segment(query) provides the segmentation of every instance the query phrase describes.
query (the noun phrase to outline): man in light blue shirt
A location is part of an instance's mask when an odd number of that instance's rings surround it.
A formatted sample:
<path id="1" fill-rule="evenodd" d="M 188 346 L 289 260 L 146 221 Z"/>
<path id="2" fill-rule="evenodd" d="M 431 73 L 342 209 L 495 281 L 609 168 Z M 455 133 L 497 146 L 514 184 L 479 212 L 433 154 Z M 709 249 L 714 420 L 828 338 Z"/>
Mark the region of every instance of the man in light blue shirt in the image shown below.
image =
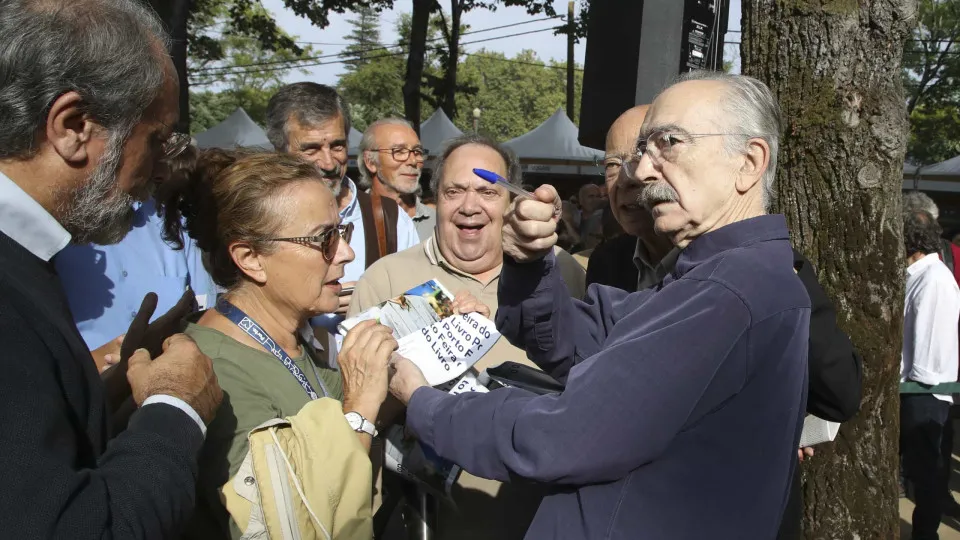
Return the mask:
<path id="1" fill-rule="evenodd" d="M 201 252 L 188 237 L 183 250 L 175 250 L 162 239 L 163 222 L 157 213 L 155 201 L 151 198 L 136 210 L 131 232 L 120 242 L 114 245 L 70 244 L 53 259 L 61 278 L 70 308 L 78 328 L 90 350 L 96 350 L 126 332 L 147 293 L 154 292 L 159 298 L 153 318 L 159 317 L 175 305 L 188 287 L 194 291 L 200 310 L 213 305 L 217 291 L 216 286 L 202 264 Z"/>

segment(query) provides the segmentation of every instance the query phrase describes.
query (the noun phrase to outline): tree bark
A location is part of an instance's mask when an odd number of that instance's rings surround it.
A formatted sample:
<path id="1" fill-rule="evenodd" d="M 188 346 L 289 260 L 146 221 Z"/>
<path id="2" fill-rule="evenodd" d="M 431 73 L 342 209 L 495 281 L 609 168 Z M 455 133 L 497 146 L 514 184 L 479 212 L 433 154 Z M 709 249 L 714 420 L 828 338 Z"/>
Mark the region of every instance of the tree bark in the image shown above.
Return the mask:
<path id="1" fill-rule="evenodd" d="M 463 8 L 461 0 L 451 0 L 451 16 L 449 32 L 447 65 L 445 71 L 444 97 L 442 107 L 446 115 L 452 120 L 456 117 L 456 98 L 459 55 L 459 43 Z"/>
<path id="2" fill-rule="evenodd" d="M 175 130 L 189 134 L 190 122 L 189 97 L 189 84 L 187 68 L 187 32 L 190 15 L 193 8 L 194 0 L 150 0 L 151 5 L 164 22 L 171 37 L 171 48 L 169 52 L 177 72 L 179 81 L 179 94 L 180 117 Z"/>
<path id="3" fill-rule="evenodd" d="M 416 132 L 420 133 L 421 113 L 421 82 L 423 76 L 430 14 L 435 6 L 435 0 L 413 0 L 411 23 L 411 31 L 408 58 L 406 66 L 405 81 L 402 89 L 404 104 L 404 111 L 406 119 L 412 123 Z"/>
<path id="4" fill-rule="evenodd" d="M 863 399 L 859 415 L 843 425 L 835 443 L 816 447 L 816 456 L 803 464 L 804 534 L 810 539 L 897 538 L 899 534 L 897 483 L 899 415 L 898 387 L 904 287 L 904 263 L 901 210 L 902 166 L 906 146 L 907 122 L 901 72 L 903 44 L 916 13 L 917 0 L 743 0 L 742 70 L 768 83 L 780 102 L 785 122 L 779 157 L 777 211 L 786 214 L 795 245 L 816 265 L 820 281 L 837 306 L 839 322 L 863 356 Z"/>

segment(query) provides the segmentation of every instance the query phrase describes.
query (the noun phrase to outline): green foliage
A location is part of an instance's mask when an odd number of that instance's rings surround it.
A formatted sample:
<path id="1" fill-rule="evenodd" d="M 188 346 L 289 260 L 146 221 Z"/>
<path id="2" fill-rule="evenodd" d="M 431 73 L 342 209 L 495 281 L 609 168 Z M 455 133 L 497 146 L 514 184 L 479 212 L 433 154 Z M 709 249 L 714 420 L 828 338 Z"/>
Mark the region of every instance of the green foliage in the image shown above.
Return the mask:
<path id="1" fill-rule="evenodd" d="M 463 131 L 473 131 L 473 108 L 481 108 L 480 132 L 502 141 L 521 135 L 536 127 L 559 109 L 566 106 L 566 80 L 565 63 L 541 61 L 533 51 L 524 51 L 511 59 L 501 53 L 482 50 L 475 53 L 465 54 L 458 71 L 458 84 L 473 91 L 459 91 L 456 97 L 458 114 L 453 122 Z M 387 116 L 402 116 L 403 106 L 401 89 L 405 70 L 405 57 L 384 55 L 371 61 L 352 72 L 343 74 L 337 86 L 350 103 L 353 124 L 361 131 L 374 120 Z M 582 84 L 582 73 L 578 67 L 575 79 L 575 103 L 579 106 Z M 440 71 L 436 55 L 426 69 L 435 77 Z M 437 107 L 427 100 L 421 120 L 428 118 Z M 405 24 L 402 17 L 398 24 Z"/>
<path id="2" fill-rule="evenodd" d="M 351 119 L 353 126 L 362 131 L 373 121 L 389 116 L 404 117 L 402 89 L 405 80 L 406 60 L 410 45 L 402 39 L 410 35 L 411 19 L 409 14 L 402 14 L 397 22 L 397 33 L 401 38 L 399 50 L 393 49 L 366 54 L 362 64 L 358 68 L 343 74 L 338 83 L 338 91 L 346 98 L 351 108 Z M 425 75 L 436 75 L 438 71 L 437 42 L 437 26 L 434 24 L 428 38 L 428 47 L 425 59 Z M 423 121 L 434 111 L 435 107 L 428 105 L 422 109 Z"/>
<path id="3" fill-rule="evenodd" d="M 944 161 L 960 154 L 960 108 L 955 104 L 941 104 L 934 106 L 922 104 L 912 111 L 910 117 L 911 130 L 908 146 L 908 154 L 913 162 L 920 164 L 932 164 Z"/>
<path id="4" fill-rule="evenodd" d="M 472 110 L 479 107 L 482 112 L 479 124 L 480 132 L 503 141 L 519 136 L 533 129 L 566 104 L 566 78 L 565 63 L 553 61 L 546 63 L 538 58 L 534 51 L 526 49 L 510 60 L 501 53 L 482 50 L 466 57 L 459 67 L 459 79 L 462 84 L 477 87 L 476 95 L 457 93 L 457 103 L 458 117 L 453 120 L 462 131 L 472 131 Z M 582 71 L 577 71 L 575 78 L 575 104 L 579 106 L 582 87 Z M 575 109 L 573 117 L 578 121 L 580 111 Z"/>
<path id="5" fill-rule="evenodd" d="M 389 116 L 403 117 L 403 100 L 401 91 L 404 79 L 405 63 L 403 56 L 384 56 L 369 59 L 354 70 L 341 76 L 338 89 L 351 106 L 351 120 L 356 129 L 363 131 L 370 122 Z"/>
<path id="6" fill-rule="evenodd" d="M 379 23 L 379 14 L 373 7 L 361 7 L 357 12 L 356 17 L 347 21 L 353 29 L 344 37 L 349 44 L 345 49 L 342 56 L 347 60 L 344 62 L 346 71 L 353 71 L 368 62 L 371 55 L 376 55 L 379 51 L 370 51 L 381 47 Z"/>
<path id="7" fill-rule="evenodd" d="M 296 37 L 277 29 L 279 40 L 270 47 L 265 47 L 261 39 L 239 34 L 223 34 L 215 38 L 210 36 L 218 27 L 225 28 L 232 24 L 232 11 L 239 3 L 228 5 L 222 0 L 210 0 L 210 4 L 198 3 L 207 11 L 196 12 L 194 20 L 199 30 L 201 23 L 208 34 L 202 36 L 216 44 L 216 54 L 209 57 L 210 48 L 197 52 L 190 50 L 188 61 L 190 84 L 191 133 L 197 133 L 217 124 L 238 108 L 244 108 L 254 121 L 263 125 L 268 101 L 290 71 L 295 70 L 299 59 L 307 58 L 321 53 L 309 46 L 284 47 L 280 43 L 295 43 Z M 270 14 L 257 3 L 248 7 L 250 20 L 258 20 Z"/>
<path id="8" fill-rule="evenodd" d="M 951 158 L 960 153 L 960 71 L 960 0 L 920 0 L 918 24 L 912 39 L 905 44 L 904 57 L 904 81 L 908 99 L 907 107 L 910 114 L 911 133 L 908 145 L 908 158 L 920 164 L 931 164 Z"/>

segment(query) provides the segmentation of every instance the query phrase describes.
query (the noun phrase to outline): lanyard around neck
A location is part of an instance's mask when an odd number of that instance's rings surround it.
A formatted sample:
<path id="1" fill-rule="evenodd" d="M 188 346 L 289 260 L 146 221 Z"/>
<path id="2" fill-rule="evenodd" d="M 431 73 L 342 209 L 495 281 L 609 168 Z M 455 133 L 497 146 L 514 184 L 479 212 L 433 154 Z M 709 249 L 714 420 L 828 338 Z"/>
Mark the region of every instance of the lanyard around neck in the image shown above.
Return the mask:
<path id="1" fill-rule="evenodd" d="M 215 310 L 235 324 L 248 335 L 263 346 L 265 350 L 277 358 L 298 382 L 311 399 L 316 399 L 320 397 L 314 390 L 312 385 L 303 372 L 294 362 L 290 356 L 278 345 L 276 341 L 251 318 L 238 308 L 225 299 L 221 299 L 216 305 Z M 329 394 L 314 366 L 315 375 L 325 397 Z"/>

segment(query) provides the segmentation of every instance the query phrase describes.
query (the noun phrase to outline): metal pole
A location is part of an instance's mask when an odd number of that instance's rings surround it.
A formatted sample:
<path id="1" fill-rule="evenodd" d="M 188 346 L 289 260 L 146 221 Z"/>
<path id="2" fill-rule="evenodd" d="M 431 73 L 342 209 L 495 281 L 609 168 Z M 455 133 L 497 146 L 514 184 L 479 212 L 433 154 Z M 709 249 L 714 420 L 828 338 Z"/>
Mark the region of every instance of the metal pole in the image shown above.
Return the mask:
<path id="1" fill-rule="evenodd" d="M 406 532 L 407 540 L 435 540 L 438 521 L 438 501 L 430 495 L 421 491 L 413 483 L 405 482 L 403 489 L 405 501 L 405 506 L 403 512 L 404 525 Z"/>
<path id="2" fill-rule="evenodd" d="M 575 89 L 574 74 L 574 45 L 575 41 L 574 32 L 574 2 L 571 0 L 568 4 L 568 13 L 567 20 L 569 29 L 567 43 L 567 67 L 566 100 L 566 112 L 571 121 L 576 121 L 574 117 L 574 109 L 575 105 L 574 100 Z"/>

